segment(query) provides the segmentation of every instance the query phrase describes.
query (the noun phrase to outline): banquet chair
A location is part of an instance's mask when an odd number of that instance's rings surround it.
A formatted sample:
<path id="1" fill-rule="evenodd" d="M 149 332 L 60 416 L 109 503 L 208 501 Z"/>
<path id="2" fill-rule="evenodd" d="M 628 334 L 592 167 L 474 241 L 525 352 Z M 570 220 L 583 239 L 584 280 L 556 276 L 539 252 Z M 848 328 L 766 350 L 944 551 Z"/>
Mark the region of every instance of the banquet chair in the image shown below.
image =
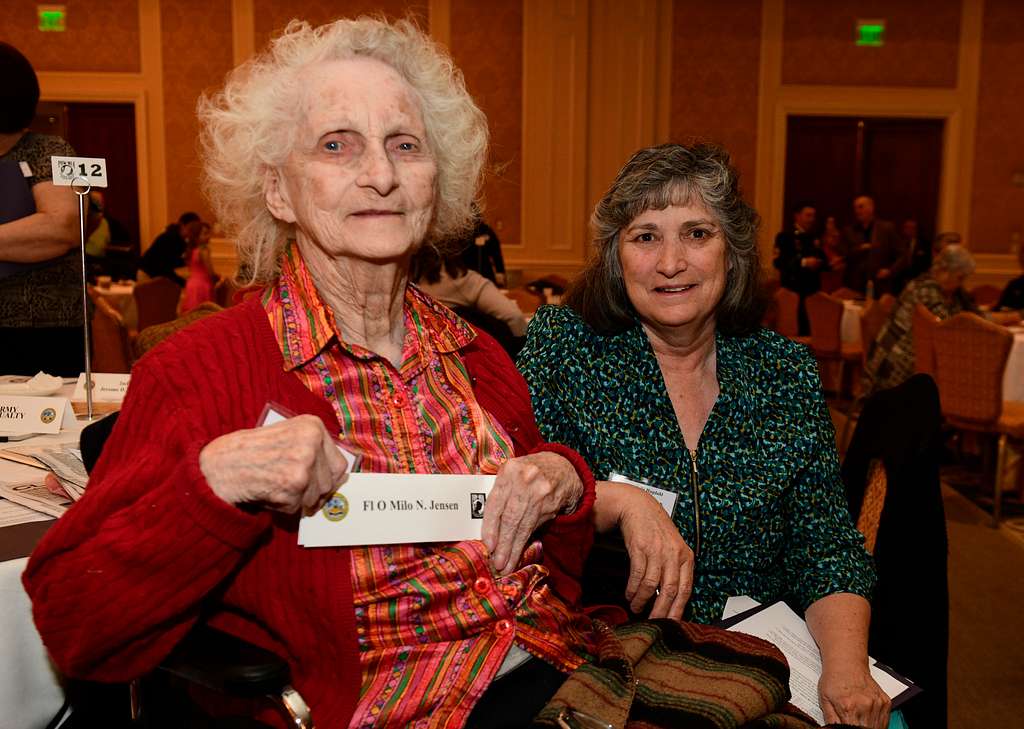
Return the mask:
<path id="1" fill-rule="evenodd" d="M 775 310 L 776 308 L 775 326 L 778 333 L 795 341 L 806 344 L 810 343 L 809 338 L 799 336 L 799 295 L 792 290 L 781 287 L 774 292 Z"/>
<path id="2" fill-rule="evenodd" d="M 875 341 L 880 331 L 891 314 L 892 309 L 896 299 L 887 293 L 881 299 L 869 303 L 860 316 L 860 323 L 862 358 L 862 363 L 866 366 L 868 356 Z M 887 296 L 891 301 L 886 301 Z"/>
<path id="3" fill-rule="evenodd" d="M 313 725 L 308 708 L 300 695 L 290 685 L 290 671 L 286 662 L 275 654 L 212 627 L 201 619 L 153 672 L 133 682 L 130 687 L 70 681 L 73 711 L 72 726 L 139 727 L 146 729 L 178 729 L 182 727 L 202 727 L 206 729 L 261 729 L 268 725 L 248 716 L 266 717 L 273 713 L 295 729 L 311 729 Z M 114 413 L 82 429 L 80 447 L 86 471 L 91 472 L 117 422 L 118 413 Z M 207 717 L 194 700 L 197 693 L 206 697 L 205 706 L 212 704 L 228 707 L 227 713 L 245 712 L 241 715 Z"/>
<path id="4" fill-rule="evenodd" d="M 841 333 L 841 326 L 844 309 L 842 301 L 828 294 L 818 292 L 806 298 L 805 303 L 811 330 L 811 348 L 821 365 L 830 362 L 838 363 L 836 386 L 837 397 L 842 398 L 845 372 L 847 363 L 859 363 L 862 356 L 862 346 L 858 343 L 843 343 Z"/>
<path id="5" fill-rule="evenodd" d="M 103 296 L 92 296 L 94 307 L 91 326 L 92 350 L 91 367 L 94 372 L 109 373 L 128 373 L 130 369 L 129 348 L 129 336 L 122 317 Z"/>
<path id="6" fill-rule="evenodd" d="M 235 304 L 234 297 L 239 289 L 231 276 L 224 276 L 219 279 L 215 285 L 214 290 L 214 301 L 222 308 L 227 308 Z"/>
<path id="7" fill-rule="evenodd" d="M 999 287 L 989 284 L 983 284 L 975 287 L 970 290 L 969 294 L 977 306 L 990 308 L 995 306 L 999 301 L 1002 291 Z"/>
<path id="8" fill-rule="evenodd" d="M 918 374 L 895 388 L 880 390 L 866 399 L 841 470 L 849 509 L 865 539 L 865 545 L 874 558 L 878 581 L 871 600 L 872 618 L 869 633 L 869 653 L 883 664 L 891 666 L 917 683 L 924 692 L 901 708 L 908 726 L 944 729 L 947 725 L 947 672 L 949 629 L 949 599 L 947 569 L 948 544 L 939 473 L 941 442 L 941 417 L 937 387 L 931 377 Z"/>
<path id="9" fill-rule="evenodd" d="M 997 445 L 997 457 L 994 475 L 992 527 L 997 527 L 1001 518 L 1002 480 L 1005 469 L 1008 440 L 1024 441 L 1024 403 L 1004 401 L 1002 396 L 1003 376 L 1013 339 L 1012 333 L 1004 327 L 992 323 L 973 313 L 960 313 L 935 325 L 933 332 L 936 370 L 942 412 L 949 425 L 957 429 L 995 437 Z"/>
<path id="10" fill-rule="evenodd" d="M 136 284 L 134 291 L 138 312 L 138 328 L 140 332 L 147 327 L 169 321 L 175 318 L 179 301 L 183 288 L 169 278 L 161 276 Z"/>
<path id="11" fill-rule="evenodd" d="M 866 297 L 863 293 L 846 287 L 840 287 L 830 292 L 830 295 L 841 300 L 862 300 Z"/>
<path id="12" fill-rule="evenodd" d="M 922 304 L 918 303 L 914 307 L 912 323 L 912 339 L 914 344 L 915 372 L 935 376 L 934 328 L 941 320 Z"/>
<path id="13" fill-rule="evenodd" d="M 165 339 L 198 320 L 222 310 L 221 306 L 212 302 L 204 302 L 183 316 L 161 323 L 147 327 L 139 332 L 132 342 L 132 358 L 133 362 L 137 361 L 148 351 Z"/>

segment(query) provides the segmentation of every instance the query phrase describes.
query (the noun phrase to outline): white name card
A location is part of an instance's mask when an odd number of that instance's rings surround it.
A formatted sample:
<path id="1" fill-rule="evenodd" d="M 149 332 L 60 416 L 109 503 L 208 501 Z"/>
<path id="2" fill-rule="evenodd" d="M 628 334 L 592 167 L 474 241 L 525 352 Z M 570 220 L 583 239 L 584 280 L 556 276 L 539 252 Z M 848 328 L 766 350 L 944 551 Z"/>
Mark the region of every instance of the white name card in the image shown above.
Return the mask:
<path id="1" fill-rule="evenodd" d="M 71 186 L 77 179 L 80 183 L 83 180 L 93 187 L 108 187 L 105 158 L 70 157 L 62 156 L 52 156 L 51 159 L 53 184 L 59 186 Z"/>
<path id="2" fill-rule="evenodd" d="M 130 381 L 130 375 L 117 373 L 92 373 L 92 396 L 94 402 L 122 402 Z M 72 400 L 79 402 L 86 400 L 85 387 L 85 373 L 81 373 L 72 396 Z"/>
<path id="3" fill-rule="evenodd" d="M 75 416 L 67 398 L 59 397 L 0 396 L 0 434 L 55 434 L 60 432 L 61 428 L 73 427 L 76 423 Z"/>
<path id="4" fill-rule="evenodd" d="M 609 474 L 608 481 L 624 483 L 637 487 L 645 491 L 654 497 L 662 506 L 671 518 L 673 516 L 675 507 L 678 500 L 678 493 L 673 492 L 661 489 L 642 482 L 630 479 L 614 471 Z"/>
<path id="5" fill-rule="evenodd" d="M 485 502 L 494 484 L 495 476 L 475 475 L 354 473 L 346 476 L 335 495 L 317 513 L 301 518 L 298 537 L 299 544 L 306 547 L 343 546 L 443 542 L 453 542 L 480 538 Z"/>

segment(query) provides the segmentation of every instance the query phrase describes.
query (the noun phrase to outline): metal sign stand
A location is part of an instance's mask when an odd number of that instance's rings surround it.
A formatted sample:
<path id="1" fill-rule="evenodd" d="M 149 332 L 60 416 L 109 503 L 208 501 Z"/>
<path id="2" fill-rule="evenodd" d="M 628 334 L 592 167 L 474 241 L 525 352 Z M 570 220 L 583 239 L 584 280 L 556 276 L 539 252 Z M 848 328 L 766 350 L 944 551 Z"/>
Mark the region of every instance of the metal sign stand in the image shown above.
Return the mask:
<path id="1" fill-rule="evenodd" d="M 91 343 L 88 298 L 87 268 L 85 247 L 86 243 L 85 233 L 86 219 L 85 215 L 86 205 L 86 198 L 92 189 L 90 183 L 84 177 L 75 177 L 71 185 L 72 189 L 79 197 L 79 211 L 80 245 L 82 284 L 83 326 L 84 340 L 85 368 L 85 379 L 84 386 L 87 408 L 87 420 L 93 421 L 92 375 L 91 366 Z"/>

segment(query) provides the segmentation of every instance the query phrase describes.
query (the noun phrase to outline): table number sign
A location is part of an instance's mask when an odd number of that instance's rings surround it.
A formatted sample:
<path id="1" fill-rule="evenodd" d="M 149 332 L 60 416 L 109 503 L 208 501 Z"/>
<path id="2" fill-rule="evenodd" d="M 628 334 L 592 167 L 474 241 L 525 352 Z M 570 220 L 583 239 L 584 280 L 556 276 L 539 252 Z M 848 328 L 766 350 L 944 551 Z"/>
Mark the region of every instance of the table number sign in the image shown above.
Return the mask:
<path id="1" fill-rule="evenodd" d="M 105 158 L 51 156 L 53 184 L 59 186 L 71 186 L 74 182 L 82 183 L 83 181 L 92 187 L 108 187 Z"/>
<path id="2" fill-rule="evenodd" d="M 0 434 L 58 434 L 62 428 L 72 427 L 77 423 L 69 401 L 63 397 L 0 396 Z"/>
<path id="3" fill-rule="evenodd" d="M 122 402 L 129 385 L 130 374 L 108 373 L 91 373 L 93 400 L 97 402 Z M 85 400 L 85 373 L 81 373 L 72 396 L 72 400 L 78 402 Z"/>

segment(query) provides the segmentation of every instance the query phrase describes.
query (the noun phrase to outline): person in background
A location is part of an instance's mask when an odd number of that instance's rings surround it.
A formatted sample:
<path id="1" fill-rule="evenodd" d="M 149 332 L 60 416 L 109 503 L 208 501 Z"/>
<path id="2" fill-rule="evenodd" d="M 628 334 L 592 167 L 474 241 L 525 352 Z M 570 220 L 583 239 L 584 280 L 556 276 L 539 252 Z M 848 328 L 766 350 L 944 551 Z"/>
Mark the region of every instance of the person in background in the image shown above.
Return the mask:
<path id="1" fill-rule="evenodd" d="M 946 231 L 937 234 L 932 244 L 931 253 L 933 259 L 943 248 L 949 245 L 958 245 L 962 244 L 962 237 L 960 233 L 953 231 Z"/>
<path id="2" fill-rule="evenodd" d="M 870 196 L 862 195 L 855 199 L 853 205 L 855 223 L 843 229 L 842 253 L 846 263 L 843 285 L 856 291 L 865 292 L 869 282 L 873 283 L 876 296 L 894 291 L 899 277 L 906 263 L 904 245 L 897 232 L 893 223 L 875 218 L 875 202 Z"/>
<path id="3" fill-rule="evenodd" d="M 667 144 L 638 151 L 625 163 L 592 215 L 593 255 L 560 306 L 542 306 L 531 321 L 518 364 L 530 387 L 534 411 L 543 435 L 578 450 L 601 481 L 597 484 L 598 530 L 611 528 L 604 516 L 618 513 L 631 565 L 626 595 L 636 613 L 653 597 L 655 608 L 705 624 L 719 620 L 729 595 L 748 595 L 765 604 L 784 598 L 804 614 L 821 651 L 824 670 L 817 689 L 826 720 L 879 729 L 886 727 L 890 702 L 868 673 L 867 640 L 874 573 L 861 536 L 853 526 L 840 480 L 834 428 L 822 394 L 817 364 L 807 348 L 759 326 L 757 213 L 741 198 L 737 173 L 725 151 L 715 146 Z M 617 475 L 676 493 L 672 515 L 641 487 L 610 480 Z"/>
<path id="4" fill-rule="evenodd" d="M 211 227 L 209 223 L 202 222 L 196 239 L 187 241 L 186 259 L 189 270 L 189 275 L 185 285 L 184 293 L 180 309 L 180 314 L 184 314 L 194 309 L 204 302 L 213 301 L 214 297 L 214 272 L 209 245 L 211 234 Z"/>
<path id="5" fill-rule="evenodd" d="M 898 287 L 900 291 L 911 280 L 930 270 L 933 254 L 931 242 L 921 237 L 918 222 L 914 219 L 907 219 L 902 223 L 900 232 L 906 251 L 906 261 Z"/>
<path id="6" fill-rule="evenodd" d="M 79 256 L 78 198 L 70 187 L 53 185 L 50 156 L 75 156 L 75 150 L 62 138 L 29 132 L 39 98 L 39 84 L 34 70 L 27 58 L 14 47 L 0 41 L 0 165 L 0 374 L 33 375 L 40 371 L 59 376 L 77 376 L 84 368 L 82 283 Z"/>
<path id="7" fill-rule="evenodd" d="M 496 233 L 483 219 L 478 208 L 476 210 L 475 224 L 471 234 L 464 238 L 461 244 L 462 260 L 466 269 L 476 272 L 499 285 L 504 285 L 506 281 L 505 268 L 499 239 Z"/>
<path id="8" fill-rule="evenodd" d="M 1007 284 L 1002 293 L 996 307 L 996 311 L 1019 311 L 1024 312 L 1024 245 L 1020 245 L 1017 252 L 1018 261 L 1022 271 L 1022 275 L 1012 280 Z"/>
<path id="9" fill-rule="evenodd" d="M 899 385 L 914 374 L 913 314 L 917 304 L 922 304 L 935 316 L 944 319 L 963 311 L 976 311 L 962 285 L 975 268 L 975 262 L 967 249 L 957 244 L 949 244 L 936 253 L 929 271 L 909 282 L 900 295 L 897 303 L 869 350 L 865 368 L 863 390 L 865 398 L 878 390 Z"/>
<path id="10" fill-rule="evenodd" d="M 840 287 L 845 269 L 845 261 L 842 255 L 842 236 L 834 216 L 828 216 L 825 220 L 821 238 L 822 246 L 829 264 L 829 269 L 822 272 L 821 277 L 821 289 L 826 292 L 830 292 Z"/>
<path id="11" fill-rule="evenodd" d="M 468 314 L 468 318 L 493 336 L 508 349 L 518 352 L 527 327 L 526 318 L 516 302 L 504 295 L 493 282 L 475 271 L 467 270 L 462 258 L 457 254 L 442 255 L 436 248 L 428 245 L 421 248 L 413 258 L 409 277 L 422 291 L 461 314 Z M 495 321 L 502 326 L 496 328 L 490 325 Z M 474 317 L 474 312 L 485 316 Z"/>
<path id="12" fill-rule="evenodd" d="M 86 254 L 92 276 L 113 273 L 115 253 L 130 253 L 131 237 L 122 224 L 107 214 L 103 194 L 98 190 L 92 190 L 89 194 L 88 214 L 86 230 Z"/>
<path id="13" fill-rule="evenodd" d="M 186 282 L 175 270 L 186 265 L 184 258 L 189 242 L 197 238 L 202 224 L 199 215 L 193 212 L 184 212 L 176 222 L 171 224 L 159 235 L 145 252 L 140 261 L 140 268 L 151 278 L 163 276 L 171 279 L 183 287 Z"/>
<path id="14" fill-rule="evenodd" d="M 779 232 L 775 239 L 775 257 L 772 265 L 780 272 L 780 282 L 782 286 L 799 294 L 798 325 L 800 336 L 806 336 L 811 332 L 805 306 L 805 298 L 821 289 L 821 273 L 829 269 L 828 258 L 813 230 L 815 222 L 816 208 L 808 202 L 799 202 L 793 208 L 793 226 L 791 230 Z"/>

